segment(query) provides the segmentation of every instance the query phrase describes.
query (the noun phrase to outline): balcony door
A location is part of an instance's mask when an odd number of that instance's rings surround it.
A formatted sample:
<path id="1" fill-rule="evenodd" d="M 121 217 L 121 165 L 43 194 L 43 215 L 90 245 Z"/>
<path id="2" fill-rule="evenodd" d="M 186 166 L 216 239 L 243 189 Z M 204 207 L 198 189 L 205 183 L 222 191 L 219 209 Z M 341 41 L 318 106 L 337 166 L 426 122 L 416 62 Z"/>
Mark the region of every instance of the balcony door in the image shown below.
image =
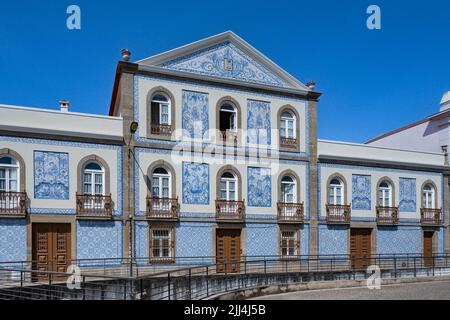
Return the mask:
<path id="1" fill-rule="evenodd" d="M 233 201 L 237 201 L 237 178 L 230 172 L 226 172 L 221 176 L 220 181 L 220 200 Z"/>
<path id="2" fill-rule="evenodd" d="M 19 169 L 18 161 L 11 157 L 7 156 L 0 158 L 0 207 L 4 210 L 13 209 L 19 207 L 19 200 L 16 195 L 11 194 L 19 191 L 18 183 Z"/>
<path id="3" fill-rule="evenodd" d="M 103 196 L 105 195 L 105 190 L 104 186 L 105 174 L 104 170 L 98 163 L 94 162 L 90 162 L 85 165 L 83 175 L 83 194 L 86 196 L 93 196 L 91 197 L 85 197 L 84 204 L 84 209 L 103 209 L 105 204 Z"/>
<path id="4" fill-rule="evenodd" d="M 32 223 L 32 244 L 33 268 L 42 271 L 66 272 L 68 267 L 71 263 L 71 224 L 47 223 Z M 48 275 L 44 273 L 36 275 L 39 280 L 48 279 Z"/>
<path id="5" fill-rule="evenodd" d="M 217 272 L 221 272 L 232 273 L 239 272 L 240 268 L 241 242 L 241 229 L 216 229 L 216 252 Z"/>

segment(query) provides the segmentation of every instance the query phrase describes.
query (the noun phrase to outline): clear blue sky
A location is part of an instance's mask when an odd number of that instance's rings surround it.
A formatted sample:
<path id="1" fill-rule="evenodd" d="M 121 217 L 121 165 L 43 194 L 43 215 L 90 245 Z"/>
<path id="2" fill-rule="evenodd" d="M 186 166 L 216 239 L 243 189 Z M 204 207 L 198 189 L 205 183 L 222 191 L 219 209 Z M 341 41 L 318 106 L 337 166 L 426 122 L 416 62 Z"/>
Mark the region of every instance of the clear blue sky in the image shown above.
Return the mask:
<path id="1" fill-rule="evenodd" d="M 71 111 L 107 114 L 116 65 L 120 57 L 120 49 L 126 47 L 133 51 L 132 60 L 141 59 L 226 30 L 232 30 L 301 81 L 316 80 L 318 91 L 323 93 L 319 106 L 319 138 L 359 142 L 436 112 L 441 95 L 450 88 L 450 1 L 358 1 L 352 0 L 330 1 L 233 1 L 99 1 L 85 0 L 31 1 L 15 0 L 1 3 L 0 15 L 0 103 L 51 108 L 57 109 L 58 100 L 65 98 L 71 100 Z M 382 31 L 371 31 L 366 28 L 366 7 L 371 4 L 380 5 L 382 13 Z M 71 4 L 79 4 L 82 14 L 82 30 L 70 32 L 66 27 L 66 9 Z"/>

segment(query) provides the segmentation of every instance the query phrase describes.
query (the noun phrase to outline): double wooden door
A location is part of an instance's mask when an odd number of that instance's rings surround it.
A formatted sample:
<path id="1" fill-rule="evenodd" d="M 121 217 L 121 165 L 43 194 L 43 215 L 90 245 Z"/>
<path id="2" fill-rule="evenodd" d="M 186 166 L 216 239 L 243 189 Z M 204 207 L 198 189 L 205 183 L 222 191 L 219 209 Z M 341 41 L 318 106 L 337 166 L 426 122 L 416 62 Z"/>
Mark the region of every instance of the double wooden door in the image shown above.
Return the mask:
<path id="1" fill-rule="evenodd" d="M 67 272 L 67 267 L 71 264 L 71 224 L 47 223 L 33 223 L 32 228 L 33 239 L 32 250 L 34 268 L 41 271 Z M 38 279 L 48 278 L 47 273 L 38 273 Z"/>
<path id="2" fill-rule="evenodd" d="M 424 232 L 423 233 L 423 262 L 425 267 L 431 267 L 433 264 L 433 238 L 434 232 L 430 231 L 426 231 Z"/>
<path id="3" fill-rule="evenodd" d="M 350 230 L 350 256 L 351 260 L 352 268 L 357 269 L 366 269 L 371 263 L 371 237 L 372 229 L 355 228 Z"/>
<path id="4" fill-rule="evenodd" d="M 240 267 L 241 245 L 241 229 L 217 229 L 216 234 L 216 254 L 217 272 L 235 273 L 240 271 Z"/>

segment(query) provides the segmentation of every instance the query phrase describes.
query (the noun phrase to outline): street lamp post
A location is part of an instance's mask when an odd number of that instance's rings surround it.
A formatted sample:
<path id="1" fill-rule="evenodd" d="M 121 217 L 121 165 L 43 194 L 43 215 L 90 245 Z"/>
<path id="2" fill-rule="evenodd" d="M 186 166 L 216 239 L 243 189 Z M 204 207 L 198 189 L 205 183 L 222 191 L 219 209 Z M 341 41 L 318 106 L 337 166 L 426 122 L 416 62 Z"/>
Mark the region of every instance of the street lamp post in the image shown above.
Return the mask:
<path id="1" fill-rule="evenodd" d="M 133 251 L 133 215 L 132 210 L 131 189 L 128 185 L 128 213 L 129 233 L 129 260 L 130 264 L 129 271 L 131 277 L 133 274 L 133 258 L 134 260 Z M 133 134 L 137 131 L 138 127 L 138 123 L 133 121 L 130 125 L 130 136 L 127 144 L 128 150 L 128 162 L 127 160 L 128 177 L 129 181 L 132 181 L 131 176 L 131 163 L 132 163 L 131 159 L 132 153 L 130 144 Z"/>

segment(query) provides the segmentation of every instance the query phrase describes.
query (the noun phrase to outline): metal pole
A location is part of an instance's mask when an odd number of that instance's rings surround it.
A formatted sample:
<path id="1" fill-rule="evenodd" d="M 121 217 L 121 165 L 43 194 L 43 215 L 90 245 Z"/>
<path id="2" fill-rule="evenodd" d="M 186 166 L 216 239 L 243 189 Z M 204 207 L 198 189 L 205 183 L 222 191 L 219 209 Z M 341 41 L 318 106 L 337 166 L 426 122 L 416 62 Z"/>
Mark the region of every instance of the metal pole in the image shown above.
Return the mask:
<path id="1" fill-rule="evenodd" d="M 207 265 L 206 267 L 206 294 L 208 298 L 209 295 L 209 269 Z"/>
<path id="2" fill-rule="evenodd" d="M 82 300 L 85 300 L 85 293 L 86 295 L 85 290 L 86 289 L 85 282 L 85 276 L 82 277 L 82 282 L 83 288 L 82 293 L 83 297 L 82 295 Z"/>
<path id="3" fill-rule="evenodd" d="M 191 269 L 189 269 L 188 286 L 189 284 L 189 300 L 193 299 L 192 298 L 192 294 L 191 279 Z"/>
<path id="4" fill-rule="evenodd" d="M 168 273 L 168 298 L 169 302 L 171 300 L 171 296 L 170 283 L 170 273 Z"/>
<path id="5" fill-rule="evenodd" d="M 416 277 L 417 276 L 416 271 L 416 257 L 412 258 L 414 259 L 414 277 Z"/>
<path id="6" fill-rule="evenodd" d="M 394 277 L 397 278 L 397 268 L 396 257 L 394 254 Z"/>

